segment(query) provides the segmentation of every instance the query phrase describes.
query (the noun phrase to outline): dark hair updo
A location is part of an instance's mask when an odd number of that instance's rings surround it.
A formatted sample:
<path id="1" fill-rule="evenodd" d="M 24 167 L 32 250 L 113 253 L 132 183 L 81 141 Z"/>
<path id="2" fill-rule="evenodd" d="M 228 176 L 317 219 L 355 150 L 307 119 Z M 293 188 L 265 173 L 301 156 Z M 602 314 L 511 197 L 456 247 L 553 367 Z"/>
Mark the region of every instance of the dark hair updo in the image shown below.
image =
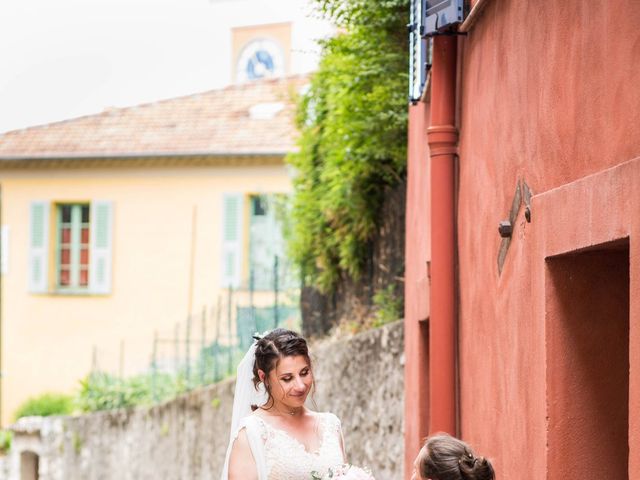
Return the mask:
<path id="1" fill-rule="evenodd" d="M 428 438 L 418 463 L 420 473 L 423 478 L 431 478 L 435 480 L 494 480 L 496 475 L 490 461 L 483 457 L 476 457 L 468 444 L 445 433 L 432 436 Z"/>
<path id="2" fill-rule="evenodd" d="M 276 368 L 281 358 L 292 356 L 303 356 L 311 366 L 311 362 L 306 341 L 301 335 L 293 331 L 281 328 L 277 328 L 262 337 L 257 341 L 255 353 L 255 361 L 253 367 L 253 383 L 256 388 L 261 381 L 259 375 L 259 370 L 263 371 L 265 376 L 264 385 L 269 398 L 267 403 L 272 403 L 273 399 L 271 391 L 271 387 L 267 379 L 271 371 Z M 254 405 L 252 407 L 254 410 L 258 407 Z"/>

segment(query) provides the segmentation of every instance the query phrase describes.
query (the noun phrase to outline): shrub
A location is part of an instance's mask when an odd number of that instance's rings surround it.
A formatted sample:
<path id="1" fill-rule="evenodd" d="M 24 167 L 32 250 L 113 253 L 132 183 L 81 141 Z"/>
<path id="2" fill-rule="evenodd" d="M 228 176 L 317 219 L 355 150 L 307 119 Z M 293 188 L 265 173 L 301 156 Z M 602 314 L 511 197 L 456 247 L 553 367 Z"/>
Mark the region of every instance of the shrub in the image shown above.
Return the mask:
<path id="1" fill-rule="evenodd" d="M 395 285 L 389 285 L 387 288 L 377 291 L 373 297 L 373 301 L 375 309 L 375 316 L 372 327 L 378 327 L 402 318 L 402 313 L 403 301 L 402 296 L 396 294 L 396 290 Z"/>
<path id="2" fill-rule="evenodd" d="M 122 408 L 127 408 L 139 405 L 148 405 L 171 398 L 178 395 L 186 390 L 186 384 L 181 376 L 176 377 L 166 374 L 143 374 L 123 379 L 103 372 L 93 372 L 81 381 L 77 399 L 78 408 L 84 412 L 89 412 Z"/>
<path id="3" fill-rule="evenodd" d="M 44 393 L 44 394 L 30 398 L 19 406 L 15 413 L 15 420 L 28 416 L 40 416 L 63 415 L 71 414 L 73 411 L 73 397 L 69 395 L 54 393 Z"/>
<path id="4" fill-rule="evenodd" d="M 13 436 L 12 432 L 8 430 L 0 430 L 0 454 L 5 454 L 10 450 Z"/>

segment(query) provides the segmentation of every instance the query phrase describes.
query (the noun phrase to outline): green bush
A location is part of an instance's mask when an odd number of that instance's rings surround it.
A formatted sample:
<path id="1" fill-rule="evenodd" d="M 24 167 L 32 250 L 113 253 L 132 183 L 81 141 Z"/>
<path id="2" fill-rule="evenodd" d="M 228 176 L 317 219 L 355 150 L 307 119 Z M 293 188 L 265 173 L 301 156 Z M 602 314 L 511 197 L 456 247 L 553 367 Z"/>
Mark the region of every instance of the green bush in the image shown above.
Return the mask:
<path id="1" fill-rule="evenodd" d="M 396 294 L 396 290 L 395 285 L 389 285 L 387 288 L 379 290 L 374 294 L 373 299 L 375 315 L 372 326 L 378 327 L 402 318 L 402 313 L 403 301 L 402 296 Z"/>
<path id="2" fill-rule="evenodd" d="M 291 213 L 291 223 L 287 228 L 290 254 L 300 269 L 307 285 L 313 285 L 325 292 L 331 291 L 345 274 L 358 280 L 368 254 L 367 245 L 376 232 L 380 218 L 379 214 L 386 188 L 402 182 L 406 176 L 408 64 L 406 25 L 409 19 L 409 0 L 315 0 L 323 13 L 337 24 L 341 33 L 323 42 L 323 52 L 318 70 L 312 77 L 310 88 L 301 100 L 298 111 L 299 151 L 289 156 L 287 161 L 296 168 Z"/>
<path id="3" fill-rule="evenodd" d="M 67 415 L 73 412 L 73 397 L 69 395 L 53 393 L 46 393 L 44 394 L 30 398 L 19 406 L 15 413 L 15 419 L 17 420 L 22 417 L 31 416 Z"/>
<path id="4" fill-rule="evenodd" d="M 148 405 L 174 397 L 187 390 L 183 376 L 176 377 L 166 374 L 143 374 L 123 379 L 106 373 L 94 372 L 81 381 L 77 399 L 78 408 L 84 412 L 89 412 L 122 408 L 127 408 L 139 405 Z"/>
<path id="5" fill-rule="evenodd" d="M 10 450 L 13 436 L 12 432 L 8 430 L 0 430 L 0 454 L 5 454 Z"/>
<path id="6" fill-rule="evenodd" d="M 188 373 L 184 367 L 179 369 L 177 374 L 151 371 L 133 376 L 123 378 L 104 372 L 97 371 L 91 373 L 81 380 L 75 400 L 77 408 L 83 412 L 91 412 L 151 405 L 169 400 L 193 388 L 219 381 L 233 374 L 237 365 L 245 353 L 244 349 L 232 348 L 211 345 L 202 350 L 199 359 Z M 229 360 L 233 368 L 229 367 Z"/>

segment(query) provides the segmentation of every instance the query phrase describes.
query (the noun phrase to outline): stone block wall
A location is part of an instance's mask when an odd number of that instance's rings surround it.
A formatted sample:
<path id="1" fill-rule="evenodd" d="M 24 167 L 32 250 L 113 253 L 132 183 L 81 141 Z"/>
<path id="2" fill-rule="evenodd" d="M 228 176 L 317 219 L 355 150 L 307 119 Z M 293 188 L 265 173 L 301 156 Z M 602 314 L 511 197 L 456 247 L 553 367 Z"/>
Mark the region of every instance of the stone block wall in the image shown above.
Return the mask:
<path id="1" fill-rule="evenodd" d="M 21 455 L 30 452 L 38 455 L 39 480 L 207 480 L 219 478 L 229 436 L 229 427 L 233 398 L 234 379 L 197 390 L 166 403 L 152 407 L 98 413 L 72 417 L 26 418 L 14 426 L 14 442 L 9 456 L 5 459 L 9 465 L 8 480 L 22 480 L 20 473 Z M 313 398 L 318 410 L 335 412 L 342 420 L 346 447 L 350 463 L 369 466 L 378 480 L 400 479 L 402 472 L 403 444 L 403 328 L 401 321 L 345 339 L 317 342 L 311 346 L 317 387 Z"/>
<path id="2" fill-rule="evenodd" d="M 314 346 L 312 357 L 317 384 L 315 399 L 319 410 L 334 412 L 341 420 L 349 463 L 370 467 L 377 480 L 394 480 L 402 478 L 403 456 L 404 363 L 403 322 L 397 322 L 381 328 L 365 332 L 347 339 L 329 342 Z"/>
<path id="3" fill-rule="evenodd" d="M 0 479 L 8 479 L 10 474 L 9 463 L 9 457 L 5 455 L 1 455 L 0 458 Z"/>

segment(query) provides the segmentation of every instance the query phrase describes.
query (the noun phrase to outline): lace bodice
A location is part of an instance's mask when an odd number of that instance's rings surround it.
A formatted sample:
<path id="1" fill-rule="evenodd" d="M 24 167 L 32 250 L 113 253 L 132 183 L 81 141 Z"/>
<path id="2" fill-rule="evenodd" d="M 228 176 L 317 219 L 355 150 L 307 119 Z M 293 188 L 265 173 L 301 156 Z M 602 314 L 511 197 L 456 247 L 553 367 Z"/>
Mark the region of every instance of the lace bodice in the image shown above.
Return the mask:
<path id="1" fill-rule="evenodd" d="M 324 474 L 331 467 L 344 463 L 343 453 L 341 445 L 341 428 L 339 419 L 331 413 L 318 413 L 319 429 L 321 440 L 318 452 L 308 452 L 302 443 L 283 430 L 271 426 L 268 422 L 256 415 L 252 415 L 247 426 L 259 435 L 263 446 L 266 475 L 266 480 L 310 480 L 312 471 Z"/>

